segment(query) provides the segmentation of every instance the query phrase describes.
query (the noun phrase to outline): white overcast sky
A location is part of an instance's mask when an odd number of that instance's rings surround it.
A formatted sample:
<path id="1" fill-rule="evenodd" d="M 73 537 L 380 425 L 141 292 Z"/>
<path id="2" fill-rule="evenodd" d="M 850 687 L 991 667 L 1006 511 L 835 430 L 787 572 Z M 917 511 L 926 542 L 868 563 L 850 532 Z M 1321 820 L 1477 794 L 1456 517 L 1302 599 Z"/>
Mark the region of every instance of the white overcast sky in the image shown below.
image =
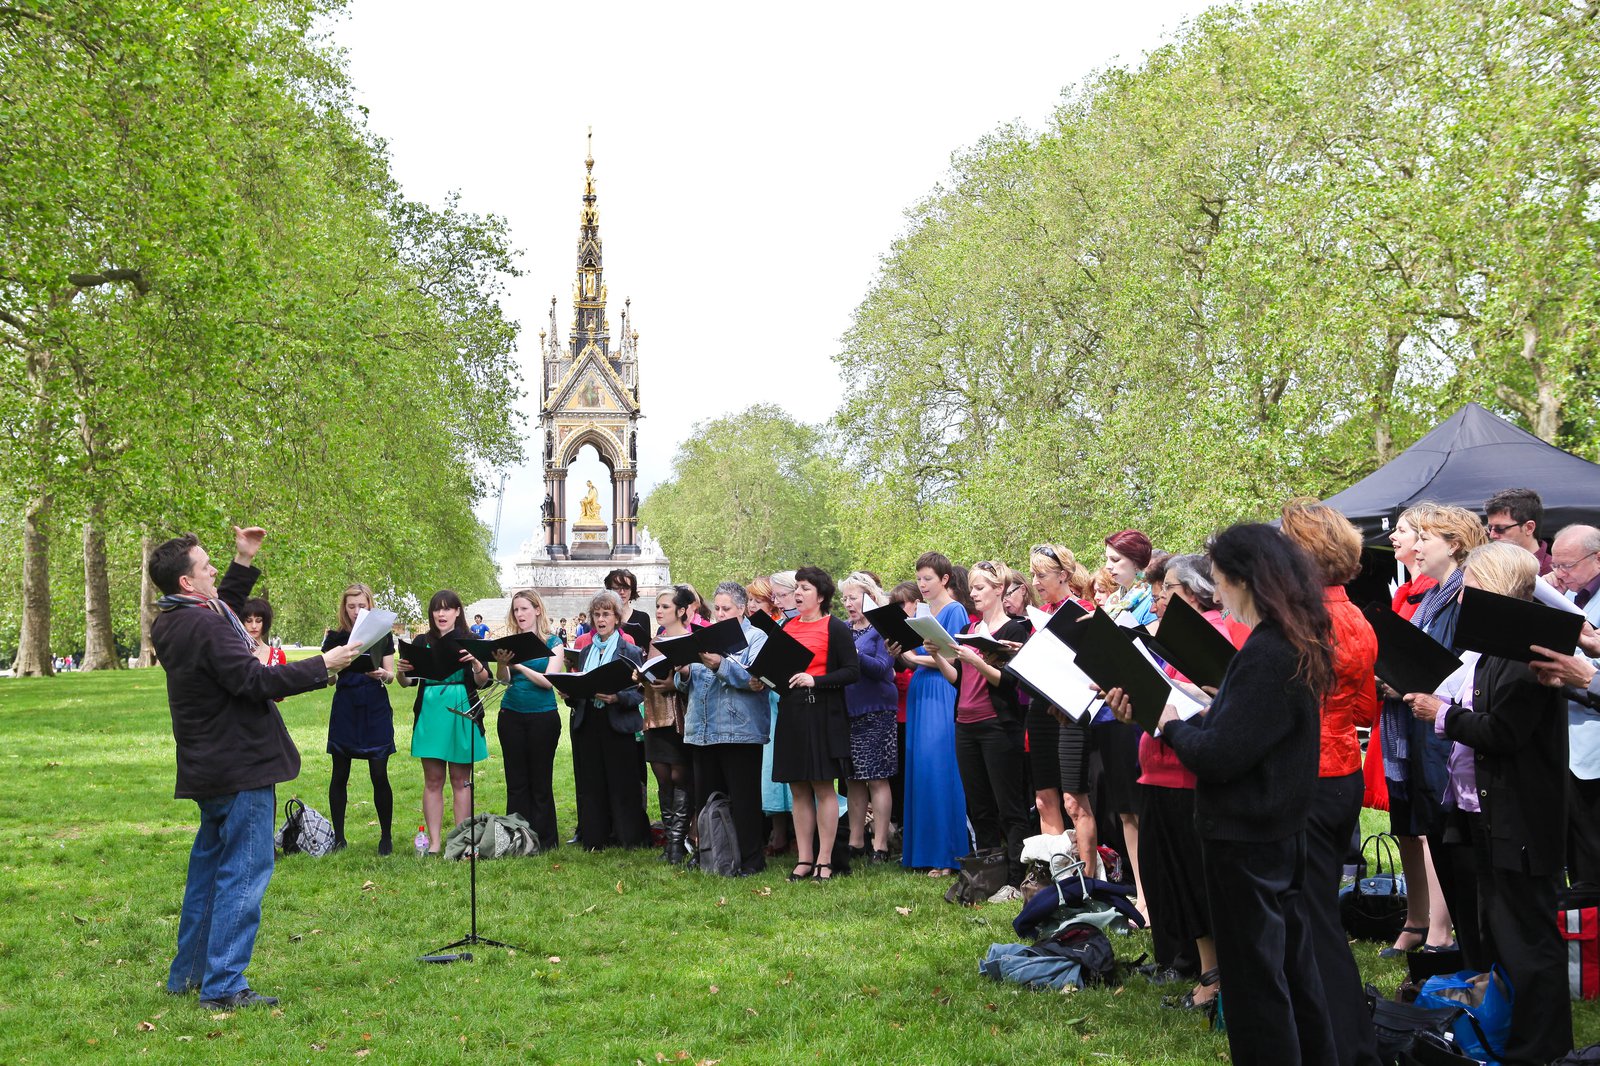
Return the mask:
<path id="1" fill-rule="evenodd" d="M 1073 2 L 997 5 L 939 3 L 685 4 L 355 0 L 348 15 L 331 25 L 373 129 L 389 142 L 395 173 L 409 197 L 436 204 L 458 189 L 468 210 L 506 216 L 525 276 L 513 279 L 505 310 L 521 322 L 520 356 L 531 432 L 537 408 L 538 338 L 554 294 L 564 343 L 570 321 L 586 130 L 591 126 L 614 345 L 623 298 L 631 297 L 639 345 L 642 413 L 639 455 L 641 496 L 669 475 L 672 458 L 694 423 L 767 401 L 806 421 L 822 421 L 836 409 L 843 389 L 831 359 L 884 254 L 905 223 L 903 212 L 944 177 L 952 154 L 1008 121 L 1043 127 L 1065 87 L 1110 64 L 1133 64 L 1206 6 L 1203 0 L 1133 0 L 1118 4 Z M 532 462 L 509 475 L 497 554 L 504 560 L 537 531 L 543 488 L 540 450 L 530 447 Z M 569 474 L 569 490 L 581 493 L 586 477 L 604 485 L 601 464 L 588 449 Z M 493 523 L 492 496 L 477 512 Z"/>

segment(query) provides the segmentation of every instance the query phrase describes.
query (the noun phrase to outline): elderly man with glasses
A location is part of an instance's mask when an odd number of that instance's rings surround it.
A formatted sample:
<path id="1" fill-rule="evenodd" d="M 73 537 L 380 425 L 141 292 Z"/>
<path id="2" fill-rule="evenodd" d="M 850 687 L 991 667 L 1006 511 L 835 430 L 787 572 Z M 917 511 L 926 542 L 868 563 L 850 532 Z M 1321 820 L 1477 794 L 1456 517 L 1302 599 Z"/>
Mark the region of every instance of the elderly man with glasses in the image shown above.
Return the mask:
<path id="1" fill-rule="evenodd" d="M 1585 524 L 1565 527 L 1551 544 L 1551 583 L 1566 594 L 1588 617 L 1579 649 L 1534 649 L 1542 656 L 1531 664 L 1537 677 L 1545 684 L 1579 689 L 1568 705 L 1569 770 L 1568 793 L 1567 871 L 1570 881 L 1600 881 L 1600 712 L 1591 707 L 1587 690 L 1594 680 L 1600 653 L 1600 593 L 1600 529 Z"/>

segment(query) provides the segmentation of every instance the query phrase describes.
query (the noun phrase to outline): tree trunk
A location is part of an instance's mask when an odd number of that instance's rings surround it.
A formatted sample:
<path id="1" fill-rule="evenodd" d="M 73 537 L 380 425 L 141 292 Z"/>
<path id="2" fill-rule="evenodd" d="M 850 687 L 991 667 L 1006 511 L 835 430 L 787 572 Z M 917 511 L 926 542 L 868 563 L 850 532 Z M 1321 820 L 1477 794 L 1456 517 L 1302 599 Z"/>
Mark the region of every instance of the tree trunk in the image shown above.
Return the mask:
<path id="1" fill-rule="evenodd" d="M 116 643 L 112 625 L 110 595 L 104 535 L 104 504 L 93 500 L 88 507 L 83 534 L 83 553 L 85 584 L 85 650 L 81 668 L 85 670 L 118 669 L 123 665 Z"/>
<path id="2" fill-rule="evenodd" d="M 49 539 L 45 526 L 53 500 L 49 493 L 40 492 L 26 504 L 23 519 L 23 595 L 21 629 L 17 656 L 13 665 L 15 676 L 52 676 L 54 672 L 51 650 L 51 609 L 49 571 Z"/>
<path id="3" fill-rule="evenodd" d="M 139 628 L 140 632 L 138 665 L 142 667 L 149 667 L 157 664 L 151 636 L 151 630 L 157 611 L 156 604 L 160 594 L 149 577 L 149 557 L 156 543 L 147 528 L 141 535 Z"/>

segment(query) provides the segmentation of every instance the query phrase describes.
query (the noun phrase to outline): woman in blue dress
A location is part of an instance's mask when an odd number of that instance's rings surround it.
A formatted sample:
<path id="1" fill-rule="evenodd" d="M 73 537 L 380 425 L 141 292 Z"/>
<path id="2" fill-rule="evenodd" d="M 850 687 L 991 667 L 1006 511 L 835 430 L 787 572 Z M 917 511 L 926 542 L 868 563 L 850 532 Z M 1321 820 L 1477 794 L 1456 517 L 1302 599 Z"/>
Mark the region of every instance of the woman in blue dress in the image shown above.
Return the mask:
<path id="1" fill-rule="evenodd" d="M 411 755 L 422 760 L 424 775 L 423 814 L 429 840 L 428 855 L 439 855 L 442 844 L 443 789 L 447 765 L 452 788 L 452 812 L 457 823 L 469 813 L 472 764 L 487 759 L 487 748 L 476 691 L 491 684 L 490 672 L 465 647 L 459 648 L 460 667 L 442 681 L 411 677 L 412 664 L 404 658 L 396 661 L 398 684 L 421 686 L 414 707 Z M 470 640 L 470 633 L 462 617 L 462 601 L 453 590 L 440 590 L 429 600 L 429 629 L 418 635 L 414 643 L 431 650 L 443 643 L 447 635 Z"/>
<path id="2" fill-rule="evenodd" d="M 908 868 L 927 868 L 934 877 L 951 875 L 960 855 L 967 853 L 969 840 L 962 784 L 956 762 L 954 713 L 957 689 L 942 675 L 933 657 L 919 649 L 901 649 L 893 645 L 890 650 L 902 655 L 915 669 L 907 695 L 904 820 L 901 863 Z M 948 634 L 964 632 L 970 621 L 965 608 L 953 598 L 949 585 L 954 568 L 948 558 L 937 552 L 927 552 L 917 559 L 916 578 L 925 603 Z"/>

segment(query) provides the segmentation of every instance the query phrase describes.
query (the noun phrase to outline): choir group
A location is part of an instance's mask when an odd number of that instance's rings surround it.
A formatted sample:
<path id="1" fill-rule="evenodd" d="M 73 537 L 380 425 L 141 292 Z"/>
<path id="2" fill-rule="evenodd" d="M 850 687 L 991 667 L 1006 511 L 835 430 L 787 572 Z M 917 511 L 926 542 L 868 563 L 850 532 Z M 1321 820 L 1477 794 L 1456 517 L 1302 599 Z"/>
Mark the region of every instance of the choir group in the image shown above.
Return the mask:
<path id="1" fill-rule="evenodd" d="M 662 590 L 644 610 L 632 572 L 613 570 L 569 648 L 533 589 L 514 593 L 505 630 L 537 638 L 530 656 L 500 650 L 491 663 L 450 641 L 470 635 L 454 592 L 436 592 L 412 648 L 449 650 L 456 672 L 425 679 L 387 643 L 339 674 L 327 744 L 335 764 L 328 811 L 342 847 L 351 761 L 368 762 L 385 854 L 391 850 L 392 799 L 385 764 L 395 745 L 385 685 L 418 686 L 410 754 L 422 760 L 428 854 L 439 853 L 445 780 L 463 817 L 471 763 L 488 757 L 477 694 L 497 681 L 506 687 L 495 725 L 503 754 L 507 811 L 524 817 L 547 850 L 560 844 L 552 774 L 566 705 L 578 813 L 570 843 L 592 850 L 650 843 L 646 777 L 655 779 L 663 860 L 695 863 L 696 816 L 713 797 L 727 802 L 744 876 L 793 847 L 790 881 L 828 882 L 858 863 L 888 863 L 947 877 L 970 850 L 1003 849 L 1011 882 L 999 898 L 1017 898 L 1025 836 L 1064 833 L 1093 870 L 1103 832 L 1121 835 L 1139 904 L 1154 934 L 1158 979 L 1195 981 L 1172 1005 L 1212 1012 L 1224 987 L 1234 1060 L 1377 1063 L 1372 1023 L 1337 904 L 1342 876 L 1358 851 L 1362 807 L 1387 808 L 1411 887 L 1404 931 L 1385 955 L 1458 949 L 1470 969 L 1502 966 L 1516 990 L 1513 1033 L 1503 1060 L 1547 1062 L 1572 1046 L 1564 947 L 1552 918 L 1561 879 L 1600 881 L 1600 744 L 1594 660 L 1600 656 L 1600 530 L 1572 525 L 1544 544 L 1538 495 L 1511 489 L 1488 500 L 1484 518 L 1460 507 L 1418 505 L 1402 514 L 1390 539 L 1405 578 L 1385 606 L 1452 653 L 1463 588 L 1526 601 L 1556 595 L 1587 616 L 1577 648 L 1537 648 L 1522 660 L 1469 651 L 1434 691 L 1399 692 L 1378 679 L 1379 635 L 1345 588 L 1362 571 L 1362 538 L 1346 518 L 1313 500 L 1291 500 L 1274 526 L 1240 524 L 1217 533 L 1200 553 L 1167 554 L 1136 529 L 1106 536 L 1094 571 L 1063 544 L 1034 545 L 1022 570 L 994 559 L 961 566 L 930 550 L 898 584 L 863 570 L 835 576 L 813 566 L 718 584 L 708 602 L 686 584 Z M 1086 689 L 1081 707 L 1051 702 L 1009 663 L 1049 617 L 1100 611 L 1159 645 L 1162 620 L 1179 600 L 1237 648 L 1218 684 L 1201 688 L 1156 656 L 1177 697 L 1167 708 L 1137 708 L 1131 691 Z M 914 645 L 877 621 L 887 606 L 965 640 Z M 324 649 L 340 648 L 372 591 L 359 583 L 344 589 Z M 722 651 L 667 655 L 674 642 L 724 622 Z M 574 682 L 588 676 L 612 679 L 603 692 Z"/>

